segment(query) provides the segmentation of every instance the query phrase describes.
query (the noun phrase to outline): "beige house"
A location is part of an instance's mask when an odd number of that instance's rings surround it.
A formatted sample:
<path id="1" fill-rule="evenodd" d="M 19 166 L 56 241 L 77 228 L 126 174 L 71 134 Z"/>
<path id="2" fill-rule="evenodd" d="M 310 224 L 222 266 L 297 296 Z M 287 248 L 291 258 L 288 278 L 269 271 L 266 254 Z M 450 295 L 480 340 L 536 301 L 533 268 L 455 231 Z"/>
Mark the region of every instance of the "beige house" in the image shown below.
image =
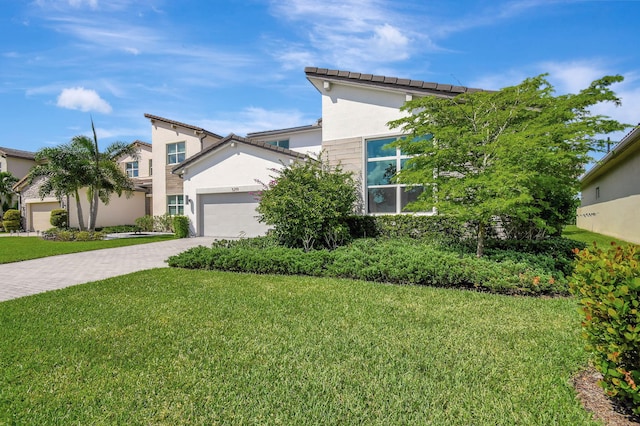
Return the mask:
<path id="1" fill-rule="evenodd" d="M 128 197 L 124 194 L 120 197 L 113 195 L 107 205 L 100 202 L 98 209 L 97 227 L 101 227 L 128 224 L 133 224 L 137 218 L 151 213 L 151 189 L 152 155 L 151 144 L 140 141 L 136 141 L 132 144 L 138 148 L 138 158 L 124 157 L 118 161 L 125 172 L 133 179 L 135 189 Z M 41 232 L 51 228 L 50 215 L 52 210 L 63 208 L 69 211 L 69 225 L 78 229 L 79 225 L 75 198 L 71 195 L 60 200 L 51 195 L 40 198 L 39 191 L 44 179 L 42 177 L 29 184 L 26 175 L 13 186 L 20 198 L 20 209 L 23 219 L 23 227 L 25 231 L 36 232 Z M 79 193 L 85 224 L 89 216 L 89 202 L 85 188 Z"/>
<path id="2" fill-rule="evenodd" d="M 19 150 L 10 148 L 0 147 L 0 172 L 9 172 L 18 179 L 20 179 L 27 175 L 30 170 L 35 164 L 35 153 L 27 151 Z"/>
<path id="3" fill-rule="evenodd" d="M 637 127 L 629 133 L 591 169 L 581 177 L 581 204 L 577 211 L 577 224 L 579 228 L 607 235 L 631 242 L 640 244 L 640 127 Z"/>

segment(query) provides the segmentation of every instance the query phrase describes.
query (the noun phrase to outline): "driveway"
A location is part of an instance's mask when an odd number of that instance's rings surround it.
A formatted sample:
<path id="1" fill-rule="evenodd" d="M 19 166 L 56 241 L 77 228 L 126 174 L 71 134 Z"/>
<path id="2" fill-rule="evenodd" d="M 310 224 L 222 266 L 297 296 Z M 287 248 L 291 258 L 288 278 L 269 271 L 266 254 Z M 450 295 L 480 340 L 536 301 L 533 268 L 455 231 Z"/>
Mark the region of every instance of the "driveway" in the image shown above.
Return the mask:
<path id="1" fill-rule="evenodd" d="M 181 239 L 130 246 L 54 256 L 44 258 L 5 264 L 0 264 L 0 301 L 3 301 L 79 284 L 108 278 L 143 270 L 161 267 L 167 267 L 165 260 L 170 256 L 199 245 L 210 246 L 214 240 L 213 236 Z"/>

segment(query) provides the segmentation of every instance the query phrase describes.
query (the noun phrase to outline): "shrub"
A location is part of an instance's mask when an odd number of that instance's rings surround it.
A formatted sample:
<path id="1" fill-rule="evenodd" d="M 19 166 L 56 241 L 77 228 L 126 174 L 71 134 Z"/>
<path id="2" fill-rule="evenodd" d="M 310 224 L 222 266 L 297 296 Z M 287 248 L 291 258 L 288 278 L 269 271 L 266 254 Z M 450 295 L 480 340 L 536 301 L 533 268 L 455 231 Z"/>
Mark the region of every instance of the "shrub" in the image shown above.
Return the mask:
<path id="1" fill-rule="evenodd" d="M 57 241 L 95 241 L 104 239 L 105 233 L 93 231 L 81 231 L 70 229 L 52 228 L 42 233 L 42 238 L 46 240 Z"/>
<path id="2" fill-rule="evenodd" d="M 172 257 L 168 261 L 170 266 L 197 269 L 213 269 L 240 272 L 311 275 L 349 278 L 392 283 L 480 289 L 493 292 L 513 294 L 567 294 L 566 281 L 562 275 L 526 261 L 511 260 L 497 261 L 486 258 L 478 259 L 473 254 L 465 255 L 444 250 L 439 246 L 427 242 L 408 239 L 359 239 L 347 246 L 340 247 L 332 251 L 324 250 L 314 250 L 306 252 L 301 249 L 276 246 L 267 236 L 255 242 L 250 239 L 239 242 L 217 242 L 210 248 L 197 248 Z"/>
<path id="3" fill-rule="evenodd" d="M 115 226 L 107 226 L 100 229 L 100 231 L 106 234 L 117 233 L 124 233 L 137 232 L 141 229 L 138 226 L 134 225 L 117 225 Z"/>
<path id="4" fill-rule="evenodd" d="M 594 245 L 594 249 L 584 249 L 578 253 L 578 260 L 570 285 L 571 292 L 579 298 L 580 310 L 584 318 L 582 323 L 583 335 L 587 342 L 587 349 L 595 355 L 595 366 L 604 376 L 600 384 L 610 396 L 618 398 L 630 407 L 635 414 L 640 414 L 640 247 L 631 244 L 627 246 L 613 246 L 607 250 L 601 250 Z"/>
<path id="5" fill-rule="evenodd" d="M 185 238 L 189 236 L 189 220 L 187 216 L 178 215 L 173 217 L 173 227 L 175 231 L 176 238 Z"/>
<path id="6" fill-rule="evenodd" d="M 7 232 L 21 230 L 21 216 L 19 210 L 9 209 L 4 213 L 3 218 L 3 222 L 2 222 L 4 230 Z"/>
<path id="7" fill-rule="evenodd" d="M 154 229 L 154 217 L 149 215 L 145 215 L 134 220 L 136 225 L 141 231 L 146 232 L 152 232 Z"/>
<path id="8" fill-rule="evenodd" d="M 172 216 L 167 213 L 167 214 L 156 216 L 154 216 L 154 223 L 153 230 L 160 232 L 174 232 L 173 227 L 173 220 Z"/>
<path id="9" fill-rule="evenodd" d="M 51 211 L 50 222 L 51 225 L 57 228 L 66 228 L 68 223 L 68 213 L 66 209 L 55 209 Z"/>
<path id="10" fill-rule="evenodd" d="M 315 247 L 334 248 L 349 241 L 350 237 L 347 219 L 353 212 L 358 196 L 355 183 L 351 173 L 343 172 L 340 166 L 331 167 L 320 159 L 316 160 L 300 161 L 279 170 L 273 170 L 276 174 L 261 193 L 259 205 L 257 209 L 260 221 L 274 226 L 273 232 L 284 246 L 296 248 L 304 248 L 307 252 Z"/>

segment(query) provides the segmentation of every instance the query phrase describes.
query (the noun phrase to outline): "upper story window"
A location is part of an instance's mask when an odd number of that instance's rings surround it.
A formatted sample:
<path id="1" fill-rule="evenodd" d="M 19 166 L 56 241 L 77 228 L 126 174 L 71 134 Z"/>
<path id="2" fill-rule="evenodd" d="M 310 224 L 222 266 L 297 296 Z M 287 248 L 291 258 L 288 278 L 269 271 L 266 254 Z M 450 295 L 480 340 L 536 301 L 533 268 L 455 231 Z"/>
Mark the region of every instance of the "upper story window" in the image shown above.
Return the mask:
<path id="1" fill-rule="evenodd" d="M 138 161 L 134 161 L 132 162 L 126 162 L 125 165 L 125 171 L 128 177 L 137 177 L 139 176 L 139 172 Z"/>
<path id="2" fill-rule="evenodd" d="M 394 183 L 392 178 L 404 167 L 409 157 L 398 148 L 393 148 L 386 146 L 395 141 L 395 137 L 366 140 L 366 181 L 367 213 L 383 213 L 396 214 L 401 212 L 409 203 L 417 200 L 418 196 L 424 192 L 425 188 L 421 186 L 410 186 Z"/>
<path id="3" fill-rule="evenodd" d="M 167 164 L 176 164 L 184 161 L 186 157 L 185 142 L 178 142 L 176 143 L 167 144 Z"/>
<path id="4" fill-rule="evenodd" d="M 150 159 L 149 158 L 148 163 L 149 176 L 152 176 L 153 174 L 153 166 L 152 159 Z"/>
<path id="5" fill-rule="evenodd" d="M 265 142 L 268 144 L 278 147 L 289 149 L 289 140 L 287 139 L 283 140 L 271 141 Z"/>

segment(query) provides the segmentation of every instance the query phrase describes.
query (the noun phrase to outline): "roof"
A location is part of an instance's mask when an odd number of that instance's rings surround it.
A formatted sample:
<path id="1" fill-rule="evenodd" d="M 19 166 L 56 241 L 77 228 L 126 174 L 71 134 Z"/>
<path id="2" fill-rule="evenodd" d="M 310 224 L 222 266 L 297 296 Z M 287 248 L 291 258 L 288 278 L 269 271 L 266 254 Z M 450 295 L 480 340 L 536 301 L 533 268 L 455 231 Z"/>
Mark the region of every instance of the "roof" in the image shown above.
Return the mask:
<path id="1" fill-rule="evenodd" d="M 618 161 L 625 158 L 627 152 L 634 147 L 640 149 L 640 124 L 632 130 L 599 161 L 588 171 L 580 178 L 581 183 L 584 185 L 598 177 L 615 165 Z"/>
<path id="2" fill-rule="evenodd" d="M 164 122 L 171 125 L 184 127 L 192 130 L 195 132 L 201 132 L 206 135 L 211 136 L 218 139 L 222 139 L 224 137 L 200 127 L 195 126 L 177 121 L 168 119 L 166 118 L 145 113 L 144 116 L 152 121 L 159 121 Z"/>
<path id="3" fill-rule="evenodd" d="M 281 134 L 310 131 L 320 129 L 322 128 L 322 119 L 318 119 L 316 123 L 309 125 L 281 129 L 264 131 L 248 133 L 246 138 L 261 138 Z"/>
<path id="4" fill-rule="evenodd" d="M 136 140 L 130 144 L 133 145 L 138 145 L 143 146 L 148 148 L 152 148 L 152 144 L 150 143 L 139 140 Z"/>
<path id="5" fill-rule="evenodd" d="M 442 95 L 450 97 L 463 93 L 483 91 L 483 89 L 445 84 L 393 77 L 330 69 L 313 67 L 305 67 L 305 73 L 308 78 L 319 78 L 330 81 L 339 81 L 383 88 L 399 91 L 417 93 Z"/>
<path id="6" fill-rule="evenodd" d="M 175 173 L 195 162 L 199 159 L 207 155 L 222 146 L 233 142 L 237 142 L 249 145 L 290 156 L 291 157 L 303 159 L 308 157 L 306 155 L 301 153 L 269 144 L 238 136 L 233 133 L 218 141 L 196 154 L 188 158 L 184 161 L 173 168 L 171 173 Z"/>
<path id="7" fill-rule="evenodd" d="M 0 155 L 7 157 L 13 157 L 27 159 L 31 160 L 35 160 L 35 153 L 33 152 L 2 147 L 0 147 Z"/>

